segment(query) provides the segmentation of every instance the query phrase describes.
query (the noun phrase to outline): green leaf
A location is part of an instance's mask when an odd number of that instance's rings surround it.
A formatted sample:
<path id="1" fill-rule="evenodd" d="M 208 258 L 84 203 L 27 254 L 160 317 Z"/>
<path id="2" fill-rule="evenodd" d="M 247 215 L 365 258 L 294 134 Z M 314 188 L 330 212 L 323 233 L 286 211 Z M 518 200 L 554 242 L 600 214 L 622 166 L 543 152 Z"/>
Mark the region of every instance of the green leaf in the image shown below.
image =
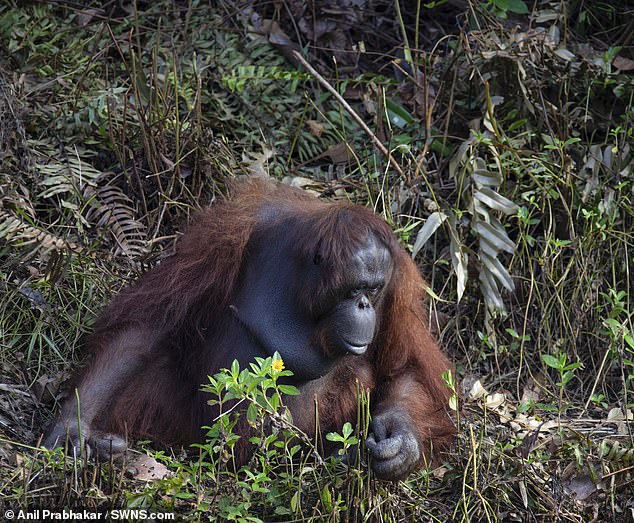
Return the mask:
<path id="1" fill-rule="evenodd" d="M 257 405 L 252 403 L 253 404 L 250 404 L 247 410 L 247 420 L 251 422 L 256 422 L 256 421 L 258 417 L 258 409 Z"/>
<path id="2" fill-rule="evenodd" d="M 343 442 L 344 438 L 339 434 L 335 432 L 330 432 L 326 434 L 326 438 L 328 441 L 337 442 Z"/>
<path id="3" fill-rule="evenodd" d="M 512 122 L 509 126 L 507 131 L 511 132 L 524 126 L 528 121 L 529 120 L 525 118 Z"/>
<path id="4" fill-rule="evenodd" d="M 290 385 L 278 385 L 278 388 L 280 392 L 286 395 L 299 395 L 300 393 L 299 389 L 297 387 Z"/>
<path id="5" fill-rule="evenodd" d="M 518 14 L 527 14 L 529 11 L 526 3 L 522 0 L 507 0 L 507 7 L 508 11 Z"/>
<path id="6" fill-rule="evenodd" d="M 516 411 L 519 413 L 525 413 L 529 411 L 533 406 L 533 402 L 528 401 L 530 402 L 525 402 L 520 404 Z"/>
<path id="7" fill-rule="evenodd" d="M 333 509 L 332 502 L 332 495 L 328 487 L 328 485 L 325 485 L 323 489 L 321 490 L 320 495 L 321 500 L 324 505 L 325 510 L 329 512 Z"/>
<path id="8" fill-rule="evenodd" d="M 542 354 L 541 357 L 544 363 L 548 366 L 555 369 L 560 369 L 561 367 L 561 363 L 559 359 L 552 356 L 553 355 Z"/>
<path id="9" fill-rule="evenodd" d="M 574 376 L 574 372 L 571 370 L 564 372 L 564 374 L 562 376 L 562 381 L 561 379 L 562 386 L 565 386 Z"/>
<path id="10" fill-rule="evenodd" d="M 414 118 L 409 114 L 405 108 L 391 100 L 386 100 L 386 112 L 389 120 L 391 124 L 399 128 L 403 128 L 414 121 Z"/>
<path id="11" fill-rule="evenodd" d="M 300 491 L 298 490 L 299 491 L 295 492 L 291 498 L 290 503 L 291 509 L 293 512 L 297 512 L 300 505 L 299 506 L 300 498 Z"/>

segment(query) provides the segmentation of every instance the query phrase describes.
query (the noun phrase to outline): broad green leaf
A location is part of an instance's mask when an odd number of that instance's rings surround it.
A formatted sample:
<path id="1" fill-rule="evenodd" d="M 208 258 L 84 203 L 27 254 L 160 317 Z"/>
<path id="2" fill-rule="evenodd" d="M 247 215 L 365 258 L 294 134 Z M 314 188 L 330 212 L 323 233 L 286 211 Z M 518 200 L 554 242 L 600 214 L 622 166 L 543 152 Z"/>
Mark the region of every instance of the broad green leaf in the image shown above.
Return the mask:
<path id="1" fill-rule="evenodd" d="M 561 381 L 563 387 L 564 386 L 574 377 L 574 372 L 571 370 L 563 373 Z"/>
<path id="2" fill-rule="evenodd" d="M 297 512 L 299 507 L 300 507 L 300 490 L 299 490 L 293 494 L 290 501 L 291 509 L 293 512 Z"/>
<path id="3" fill-rule="evenodd" d="M 507 6 L 507 10 L 517 14 L 526 14 L 529 12 L 528 7 L 525 1 L 521 0 L 506 0 Z"/>
<path id="4" fill-rule="evenodd" d="M 335 432 L 330 432 L 326 434 L 326 439 L 329 441 L 338 442 L 342 442 L 344 438 L 339 434 Z"/>
<path id="5" fill-rule="evenodd" d="M 332 495 L 328 487 L 328 485 L 325 485 L 323 489 L 321 490 L 320 497 L 326 511 L 329 512 L 332 510 Z"/>
<path id="6" fill-rule="evenodd" d="M 403 128 L 414 121 L 414 119 L 405 108 L 391 100 L 386 100 L 386 112 L 388 116 L 390 123 L 395 126 L 402 129 Z"/>
<path id="7" fill-rule="evenodd" d="M 258 409 L 256 405 L 252 403 L 251 403 L 247 409 L 247 420 L 253 423 L 257 421 L 258 415 Z"/>
<path id="8" fill-rule="evenodd" d="M 559 369 L 561 366 L 559 359 L 558 359 L 551 355 L 543 354 L 542 353 L 541 357 L 544 363 L 548 366 L 555 369 Z"/>
<path id="9" fill-rule="evenodd" d="M 288 395 L 299 395 L 300 393 L 299 389 L 296 387 L 291 385 L 287 385 L 281 384 L 283 385 L 278 385 L 278 388 L 281 393 Z"/>

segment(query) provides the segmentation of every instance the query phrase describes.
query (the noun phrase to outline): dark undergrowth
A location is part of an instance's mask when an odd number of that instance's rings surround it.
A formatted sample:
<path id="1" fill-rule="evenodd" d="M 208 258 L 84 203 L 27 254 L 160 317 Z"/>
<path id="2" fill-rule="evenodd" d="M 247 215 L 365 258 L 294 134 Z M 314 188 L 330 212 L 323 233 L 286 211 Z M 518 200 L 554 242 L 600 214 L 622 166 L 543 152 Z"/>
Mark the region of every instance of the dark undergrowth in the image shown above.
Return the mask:
<path id="1" fill-rule="evenodd" d="M 634 522 L 634 385 L 634 281 L 634 176 L 632 158 L 634 110 L 633 8 L 627 3 L 500 0 L 432 2 L 315 2 L 212 2 L 163 1 L 151 2 L 3 2 L 0 9 L 0 507 L 5 511 L 72 508 L 100 512 L 128 507 L 177 516 L 176 520 L 293 521 L 421 521 Z M 367 471 L 362 444 L 368 426 L 344 427 L 333 436 L 354 456 L 347 463 L 312 452 L 310 439 L 296 433 L 280 407 L 275 369 L 271 360 L 240 374 L 235 368 L 210 387 L 248 399 L 252 425 L 262 431 L 255 457 L 244 470 L 232 470 L 233 420 L 227 419 L 212 427 L 208 444 L 194 449 L 155 449 L 147 442 L 137 443 L 129 463 L 104 463 L 37 449 L 41 431 L 54 414 L 68 377 L 84 358 L 82 338 L 112 295 L 169 252 L 177 235 L 194 211 L 223 197 L 227 181 L 238 176 L 269 176 L 333 199 L 347 199 L 373 208 L 388 221 L 430 282 L 430 303 L 443 346 L 455 362 L 462 399 L 456 446 L 441 467 L 431 467 L 396 485 L 378 481 Z M 297 50 L 316 70 L 311 73 L 295 54 Z"/>

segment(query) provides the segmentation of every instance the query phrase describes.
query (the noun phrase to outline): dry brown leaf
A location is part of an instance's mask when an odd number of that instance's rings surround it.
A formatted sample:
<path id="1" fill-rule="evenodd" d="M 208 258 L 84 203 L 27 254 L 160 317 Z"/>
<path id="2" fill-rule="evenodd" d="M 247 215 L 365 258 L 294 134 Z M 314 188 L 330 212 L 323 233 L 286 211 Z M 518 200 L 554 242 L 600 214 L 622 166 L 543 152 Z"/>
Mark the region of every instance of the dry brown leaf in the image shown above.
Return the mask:
<path id="1" fill-rule="evenodd" d="M 151 481 L 165 478 L 169 473 L 167 467 L 150 456 L 143 454 L 141 454 L 132 459 L 128 464 L 127 471 L 128 475 L 134 479 L 142 481 Z"/>
<path id="2" fill-rule="evenodd" d="M 269 176 L 268 169 L 268 161 L 274 156 L 274 150 L 269 148 L 263 144 L 261 153 L 253 152 L 242 154 L 242 162 L 250 173 L 251 175 L 266 178 Z"/>
<path id="3" fill-rule="evenodd" d="M 309 129 L 309 131 L 313 136 L 317 137 L 321 137 L 325 130 L 325 128 L 323 124 L 315 120 L 307 120 L 306 123 Z"/>
<path id="4" fill-rule="evenodd" d="M 303 177 L 297 176 L 287 176 L 283 178 L 282 182 L 293 187 L 299 188 L 304 190 L 309 193 L 319 197 L 320 191 L 315 189 L 318 188 L 323 190 L 319 183 L 311 179 Z"/>
<path id="5" fill-rule="evenodd" d="M 627 71 L 634 70 L 634 60 L 620 56 L 616 56 L 612 61 L 613 66 L 622 71 Z"/>
<path id="6" fill-rule="evenodd" d="M 469 398 L 473 399 L 477 399 L 487 394 L 487 391 L 482 384 L 480 380 L 478 380 L 473 383 L 468 393 Z"/>
<path id="7" fill-rule="evenodd" d="M 344 141 L 338 144 L 330 147 L 323 153 L 330 158 L 333 163 L 346 163 L 351 159 L 351 155 L 348 146 Z"/>
<path id="8" fill-rule="evenodd" d="M 31 389 L 33 394 L 39 402 L 46 404 L 50 404 L 54 401 L 59 390 L 59 377 L 55 378 L 52 378 L 45 374 L 35 381 Z"/>
<path id="9" fill-rule="evenodd" d="M 575 58 L 575 54 L 565 48 L 559 48 L 554 51 L 555 55 L 556 55 L 560 58 L 566 61 L 573 61 Z"/>
<path id="10" fill-rule="evenodd" d="M 494 410 L 498 408 L 506 402 L 506 396 L 502 393 L 494 393 L 486 396 L 486 404 L 487 408 Z"/>
<path id="11" fill-rule="evenodd" d="M 284 55 L 284 57 L 292 63 L 297 65 L 297 61 L 293 55 L 293 51 L 301 51 L 301 48 L 294 42 L 287 35 L 281 28 L 277 22 L 269 19 L 263 19 L 259 32 L 267 37 L 269 43 Z"/>
<path id="12" fill-rule="evenodd" d="M 541 428 L 543 424 L 542 422 L 539 427 L 525 436 L 521 443 L 517 448 L 519 453 L 522 457 L 526 459 L 532 450 L 535 446 L 538 439 Z"/>
<path id="13" fill-rule="evenodd" d="M 578 469 L 577 464 L 573 462 L 567 465 L 562 474 L 562 481 L 565 488 L 578 500 L 584 500 L 588 498 L 598 491 L 597 483 L 593 480 L 587 465 L 586 465 L 580 470 Z M 594 474 L 595 477 L 600 477 L 600 471 L 596 471 Z"/>
<path id="14" fill-rule="evenodd" d="M 313 162 L 317 161 L 325 157 L 329 157 L 333 164 L 341 164 L 349 162 L 352 158 L 352 154 L 349 149 L 348 145 L 344 142 L 341 142 L 326 149 L 325 151 L 306 161 L 304 164 L 309 164 Z"/>
<path id="15" fill-rule="evenodd" d="M 543 380 L 543 375 L 539 375 L 534 378 L 530 378 L 527 383 L 522 392 L 522 395 L 520 403 L 536 402 L 540 400 L 540 392 L 543 388 L 542 384 Z"/>

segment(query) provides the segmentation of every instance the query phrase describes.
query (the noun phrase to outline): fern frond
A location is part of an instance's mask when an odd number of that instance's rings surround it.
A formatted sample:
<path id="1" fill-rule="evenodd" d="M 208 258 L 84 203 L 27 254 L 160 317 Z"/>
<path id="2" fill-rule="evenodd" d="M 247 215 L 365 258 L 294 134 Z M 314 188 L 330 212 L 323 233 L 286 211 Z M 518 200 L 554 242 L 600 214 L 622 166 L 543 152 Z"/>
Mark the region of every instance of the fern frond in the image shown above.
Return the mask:
<path id="1" fill-rule="evenodd" d="M 81 251 L 82 249 L 77 245 L 26 222 L 18 216 L 5 210 L 0 209 L 0 240 L 4 240 L 17 247 L 29 247 L 36 252 L 68 249 L 74 251 Z"/>
<path id="2" fill-rule="evenodd" d="M 147 247 L 148 243 L 146 229 L 143 223 L 136 219 L 136 213 L 131 200 L 120 188 L 112 185 L 107 185 L 103 187 L 95 187 L 87 185 L 84 191 L 84 196 L 90 205 L 85 218 L 97 227 L 106 230 L 111 235 L 115 242 L 114 255 L 124 255 L 130 257 L 138 257 L 147 253 Z"/>

